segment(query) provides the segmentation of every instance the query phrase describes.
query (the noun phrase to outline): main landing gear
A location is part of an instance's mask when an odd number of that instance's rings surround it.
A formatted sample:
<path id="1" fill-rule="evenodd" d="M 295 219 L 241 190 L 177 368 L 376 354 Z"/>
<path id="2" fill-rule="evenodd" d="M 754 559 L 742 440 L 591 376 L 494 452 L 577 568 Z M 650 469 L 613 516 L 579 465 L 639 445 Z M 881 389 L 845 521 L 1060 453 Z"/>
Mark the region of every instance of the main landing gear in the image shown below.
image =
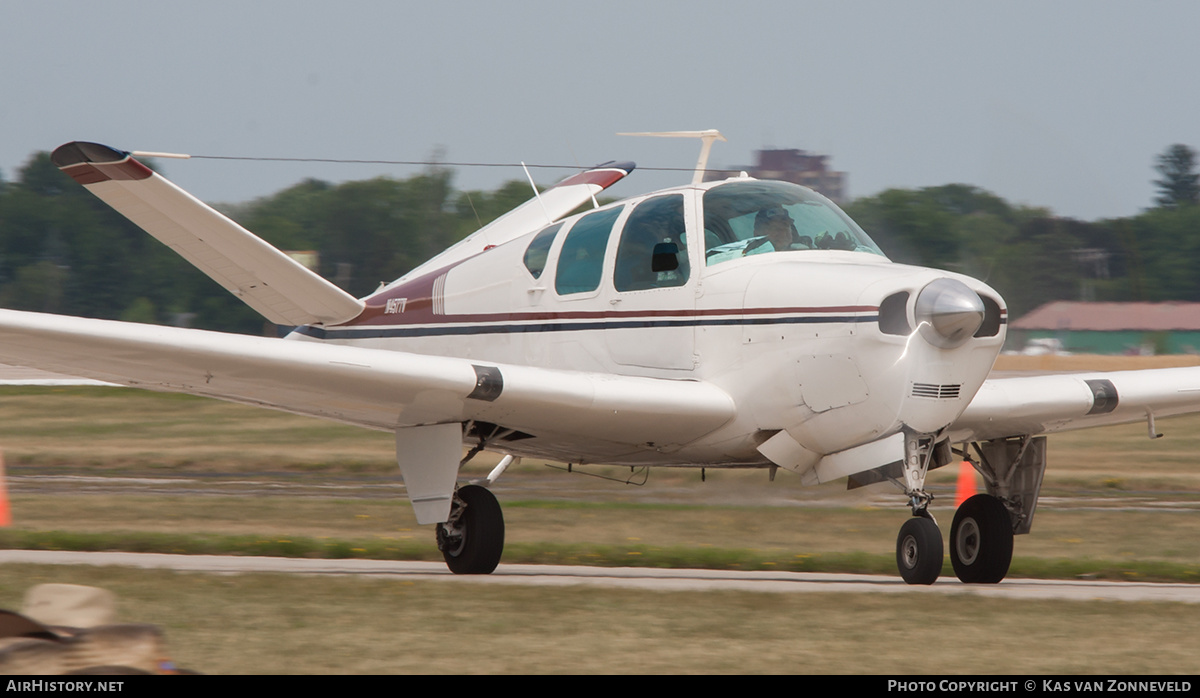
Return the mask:
<path id="1" fill-rule="evenodd" d="M 956 512 L 950 532 L 950 557 L 956 575 L 963 583 L 996 584 L 1006 576 L 1011 562 L 1014 536 L 1010 515 L 1004 504 L 996 497 L 984 494 L 978 494 L 966 500 Z"/>
<path id="2" fill-rule="evenodd" d="M 437 544 L 450 570 L 456 574 L 488 574 L 495 570 L 501 557 L 504 544 L 504 524 L 502 510 L 495 496 L 486 488 L 476 485 L 466 485 L 459 488 L 454 495 L 449 521 L 437 525 Z"/>

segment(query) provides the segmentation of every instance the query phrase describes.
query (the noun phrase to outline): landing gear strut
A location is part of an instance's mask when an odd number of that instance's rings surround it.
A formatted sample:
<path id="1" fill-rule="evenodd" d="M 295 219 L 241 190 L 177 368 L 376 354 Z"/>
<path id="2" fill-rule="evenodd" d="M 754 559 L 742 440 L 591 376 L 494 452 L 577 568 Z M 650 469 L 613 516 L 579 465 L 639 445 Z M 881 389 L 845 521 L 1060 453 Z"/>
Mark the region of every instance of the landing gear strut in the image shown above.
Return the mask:
<path id="1" fill-rule="evenodd" d="M 897 538 L 896 551 L 897 566 L 904 581 L 909 584 L 931 585 L 939 577 L 943 564 L 943 544 L 940 530 L 927 509 L 934 497 L 924 489 L 925 477 L 934 458 L 937 447 L 936 435 L 925 435 L 906 430 L 904 435 L 905 457 L 903 464 L 903 484 L 899 483 L 908 496 L 913 516 L 903 525 Z"/>
<path id="2" fill-rule="evenodd" d="M 495 496 L 486 488 L 475 485 L 465 485 L 457 490 L 454 497 L 449 521 L 437 525 L 437 543 L 450 570 L 456 574 L 488 574 L 495 570 L 501 557 L 504 543 L 504 523 L 501 508 Z"/>
<path id="3" fill-rule="evenodd" d="M 992 495 L 978 494 L 966 500 L 959 508 L 955 515 L 950 532 L 950 557 L 956 576 L 965 583 L 994 584 L 1000 582 L 1007 573 L 1013 553 L 1013 529 L 1010 515 L 1002 501 Z"/>

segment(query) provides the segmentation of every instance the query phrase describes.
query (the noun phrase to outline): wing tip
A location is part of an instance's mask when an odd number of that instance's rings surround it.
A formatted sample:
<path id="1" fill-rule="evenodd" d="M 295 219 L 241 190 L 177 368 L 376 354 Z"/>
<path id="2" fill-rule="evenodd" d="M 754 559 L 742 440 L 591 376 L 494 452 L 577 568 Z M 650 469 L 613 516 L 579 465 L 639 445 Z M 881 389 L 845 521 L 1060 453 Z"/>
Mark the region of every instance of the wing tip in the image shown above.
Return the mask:
<path id="1" fill-rule="evenodd" d="M 130 153 L 92 142 L 73 141 L 57 147 L 51 155 L 51 161 L 63 171 L 81 184 L 85 185 L 112 180 L 137 180 L 146 179 L 153 175 L 153 171 L 131 157 Z"/>
<path id="2" fill-rule="evenodd" d="M 126 159 L 131 154 L 97 143 L 77 141 L 73 141 L 57 147 L 51 155 L 51 159 L 54 164 L 61 168 L 84 163 L 112 163 Z"/>
<path id="3" fill-rule="evenodd" d="M 636 163 L 632 161 L 607 161 L 591 168 L 592 170 L 611 169 L 616 169 L 624 171 L 627 175 L 632 173 L 636 168 Z"/>
<path id="4" fill-rule="evenodd" d="M 595 166 L 589 169 L 571 176 L 555 184 L 553 188 L 564 187 L 583 184 L 589 184 L 598 186 L 602 189 L 606 189 L 634 171 L 636 164 L 630 161 L 622 162 L 609 161 Z"/>

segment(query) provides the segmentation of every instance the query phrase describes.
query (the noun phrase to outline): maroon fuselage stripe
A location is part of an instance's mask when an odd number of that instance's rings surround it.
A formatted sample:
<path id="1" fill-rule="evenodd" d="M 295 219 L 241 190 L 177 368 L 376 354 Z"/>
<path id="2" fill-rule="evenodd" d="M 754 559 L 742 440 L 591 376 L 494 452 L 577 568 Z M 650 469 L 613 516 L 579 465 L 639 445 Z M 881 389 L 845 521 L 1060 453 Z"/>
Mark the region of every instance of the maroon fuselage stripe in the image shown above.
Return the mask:
<path id="1" fill-rule="evenodd" d="M 116 180 L 120 181 L 141 180 L 151 177 L 154 172 L 133 158 L 127 158 L 120 161 L 105 163 L 80 163 L 61 168 L 64 172 L 83 185 Z"/>
<path id="2" fill-rule="evenodd" d="M 821 315 L 841 315 L 879 312 L 877 306 L 788 307 L 655 310 L 621 311 L 610 310 L 600 311 L 477 313 L 440 315 L 432 313 L 430 299 L 409 300 L 403 313 L 385 314 L 380 306 L 369 307 L 360 317 L 337 327 L 400 326 L 426 324 L 460 324 L 506 322 L 529 322 L 567 320 L 612 320 L 646 318 L 664 318 L 735 317 L 802 314 Z"/>

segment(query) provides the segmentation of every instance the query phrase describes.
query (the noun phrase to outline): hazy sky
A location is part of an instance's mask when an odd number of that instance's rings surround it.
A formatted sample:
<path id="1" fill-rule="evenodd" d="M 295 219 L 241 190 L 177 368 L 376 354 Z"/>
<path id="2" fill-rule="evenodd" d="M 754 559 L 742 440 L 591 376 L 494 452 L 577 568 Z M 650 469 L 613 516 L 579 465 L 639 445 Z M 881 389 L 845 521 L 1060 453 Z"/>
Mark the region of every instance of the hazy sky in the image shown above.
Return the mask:
<path id="1" fill-rule="evenodd" d="M 122 148 L 215 155 L 424 160 L 440 147 L 450 161 L 586 164 L 624 158 L 648 167 L 690 167 L 698 149 L 691 141 L 618 138 L 617 131 L 719 128 L 730 140 L 713 148 L 713 166 L 745 165 L 760 147 L 800 148 L 829 154 L 834 168 L 846 172 L 853 197 L 885 189 L 961 182 L 981 186 L 1010 200 L 1085 219 L 1133 215 L 1153 202 L 1154 157 L 1174 142 L 1200 148 L 1200 3 L 1191 1 L 817 2 L 770 0 L 734 2 L 493 2 L 309 1 L 101 2 L 0 0 L 0 125 L 0 172 L 9 180 L 32 153 L 72 140 L 91 140 Z M 339 180 L 412 175 L 419 167 L 194 161 L 162 163 L 168 177 L 206 201 L 238 202 L 269 194 L 307 177 Z M 613 190 L 627 196 L 686 181 L 687 174 L 642 171 Z M 492 188 L 520 170 L 457 169 L 458 188 Z M 539 182 L 553 181 L 559 173 L 538 172 Z"/>

